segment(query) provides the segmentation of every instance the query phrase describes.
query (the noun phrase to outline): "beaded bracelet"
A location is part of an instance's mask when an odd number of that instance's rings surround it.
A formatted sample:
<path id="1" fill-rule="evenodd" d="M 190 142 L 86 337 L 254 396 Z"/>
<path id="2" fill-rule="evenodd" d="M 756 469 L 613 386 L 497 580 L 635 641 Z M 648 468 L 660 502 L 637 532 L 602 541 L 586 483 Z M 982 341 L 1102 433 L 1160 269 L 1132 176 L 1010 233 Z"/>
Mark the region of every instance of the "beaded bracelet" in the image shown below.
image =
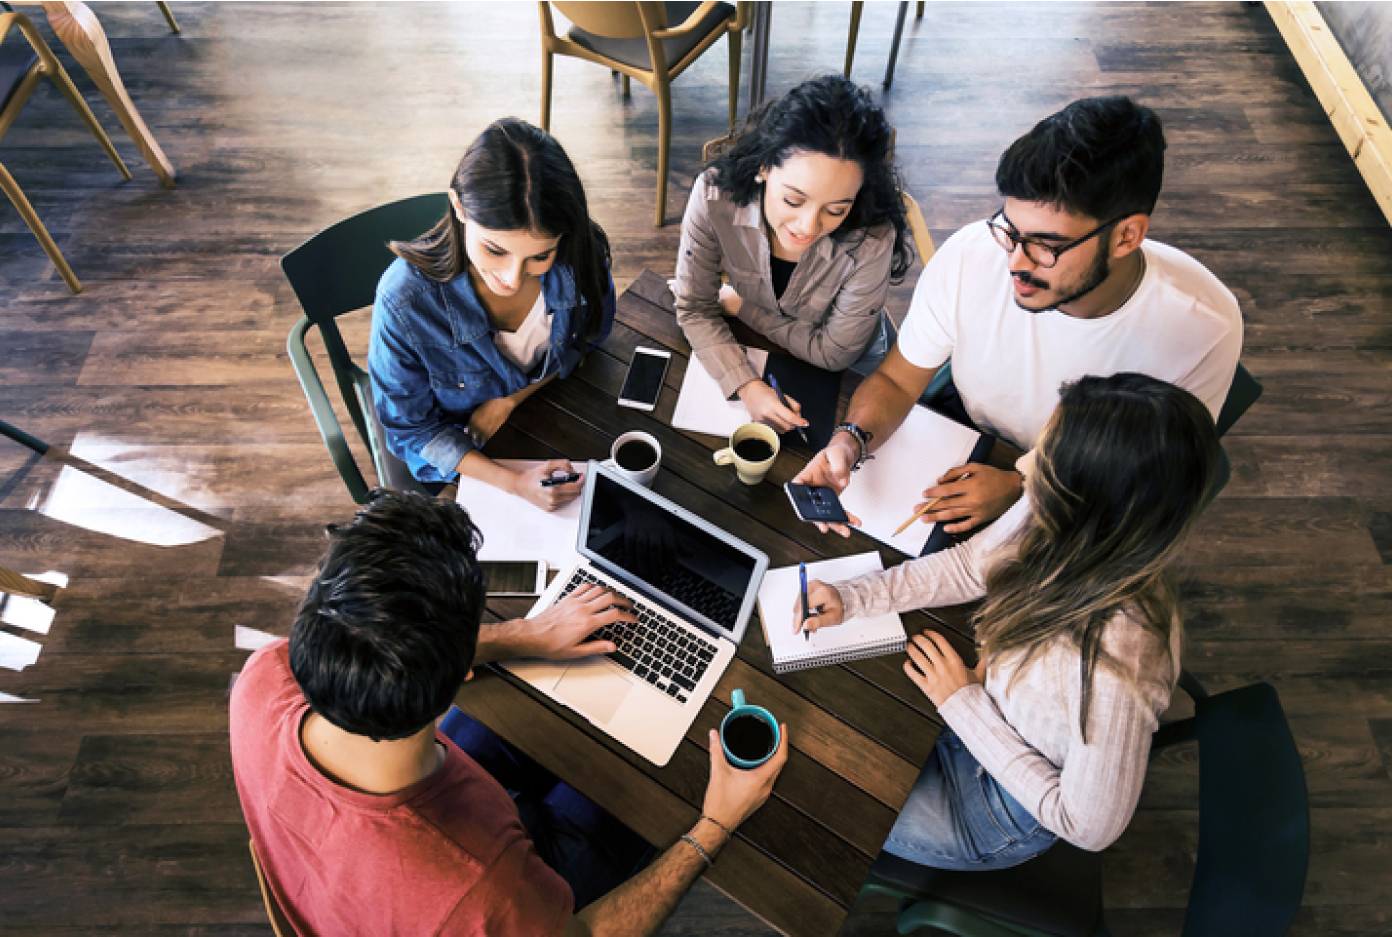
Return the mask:
<path id="1" fill-rule="evenodd" d="M 699 817 L 702 820 L 708 821 L 722 830 L 727 840 L 731 838 L 733 834 L 731 829 L 730 829 L 723 824 L 711 817 L 704 814 Z"/>
<path id="2" fill-rule="evenodd" d="M 688 842 L 698 853 L 705 862 L 708 868 L 713 867 L 713 861 L 708 853 L 690 834 L 684 834 L 681 838 L 681 840 Z"/>

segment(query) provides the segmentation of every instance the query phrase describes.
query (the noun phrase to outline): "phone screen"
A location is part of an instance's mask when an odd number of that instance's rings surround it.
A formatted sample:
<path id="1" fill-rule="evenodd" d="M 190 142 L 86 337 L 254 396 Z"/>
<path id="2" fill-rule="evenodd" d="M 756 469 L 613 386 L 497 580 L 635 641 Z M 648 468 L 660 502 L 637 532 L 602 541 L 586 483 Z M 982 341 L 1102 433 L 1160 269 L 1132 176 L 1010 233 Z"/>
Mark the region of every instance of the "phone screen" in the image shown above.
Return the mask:
<path id="1" fill-rule="evenodd" d="M 620 399 L 651 405 L 655 404 L 659 396 L 669 357 L 651 354 L 639 349 L 635 352 L 620 394 Z"/>
<path id="2" fill-rule="evenodd" d="M 481 563 L 486 577 L 486 590 L 489 594 L 500 595 L 537 595 L 538 571 L 538 561 L 486 561 Z"/>

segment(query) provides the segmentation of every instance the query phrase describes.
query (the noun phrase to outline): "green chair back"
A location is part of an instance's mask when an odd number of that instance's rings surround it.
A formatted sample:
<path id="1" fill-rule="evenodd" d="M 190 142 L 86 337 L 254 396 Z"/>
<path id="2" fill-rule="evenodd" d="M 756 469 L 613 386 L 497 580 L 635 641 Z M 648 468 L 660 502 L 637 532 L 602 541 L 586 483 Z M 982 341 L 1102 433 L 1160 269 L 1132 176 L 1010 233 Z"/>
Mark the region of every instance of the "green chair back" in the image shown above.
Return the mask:
<path id="1" fill-rule="evenodd" d="M 281 267 L 306 315 L 292 328 L 286 346 L 324 442 L 354 501 L 364 504 L 370 489 L 355 460 L 304 341 L 310 326 L 319 329 L 340 393 L 357 433 L 372 457 L 379 481 L 385 484 L 384 451 L 367 416 L 372 395 L 368 373 L 353 362 L 335 321 L 337 317 L 372 305 L 378 280 L 395 257 L 387 248 L 387 241 L 413 239 L 433 227 L 450 210 L 445 193 L 430 193 L 382 205 L 341 221 L 313 236 L 281 258 Z"/>

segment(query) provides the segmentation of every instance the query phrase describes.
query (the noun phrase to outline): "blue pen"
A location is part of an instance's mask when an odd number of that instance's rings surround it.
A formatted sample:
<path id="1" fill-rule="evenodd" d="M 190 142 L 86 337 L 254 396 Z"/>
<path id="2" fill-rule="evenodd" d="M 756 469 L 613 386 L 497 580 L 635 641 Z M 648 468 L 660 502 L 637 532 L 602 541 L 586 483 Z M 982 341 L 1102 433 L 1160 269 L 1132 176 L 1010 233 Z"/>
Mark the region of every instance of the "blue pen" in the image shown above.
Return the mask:
<path id="1" fill-rule="evenodd" d="M 799 562 L 799 570 L 801 593 L 801 620 L 803 624 L 803 632 L 805 641 L 810 639 L 810 635 L 805 626 L 808 616 L 808 589 L 805 563 Z"/>
<path id="2" fill-rule="evenodd" d="M 775 391 L 784 407 L 791 410 L 787 399 L 781 390 L 774 375 L 771 372 L 768 376 L 769 384 Z M 797 431 L 799 435 L 804 443 L 810 445 L 810 441 L 803 427 L 798 427 Z"/>

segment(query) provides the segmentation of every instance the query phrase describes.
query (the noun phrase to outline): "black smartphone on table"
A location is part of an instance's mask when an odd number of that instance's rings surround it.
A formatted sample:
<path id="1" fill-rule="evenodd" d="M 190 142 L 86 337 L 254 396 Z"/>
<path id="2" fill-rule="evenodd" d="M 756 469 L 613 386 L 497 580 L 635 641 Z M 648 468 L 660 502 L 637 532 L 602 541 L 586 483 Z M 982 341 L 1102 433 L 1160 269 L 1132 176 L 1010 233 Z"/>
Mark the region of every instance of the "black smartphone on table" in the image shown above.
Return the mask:
<path id="1" fill-rule="evenodd" d="M 649 411 L 654 409 L 660 395 L 671 356 L 671 351 L 640 346 L 636 348 L 617 401 L 620 406 Z"/>

